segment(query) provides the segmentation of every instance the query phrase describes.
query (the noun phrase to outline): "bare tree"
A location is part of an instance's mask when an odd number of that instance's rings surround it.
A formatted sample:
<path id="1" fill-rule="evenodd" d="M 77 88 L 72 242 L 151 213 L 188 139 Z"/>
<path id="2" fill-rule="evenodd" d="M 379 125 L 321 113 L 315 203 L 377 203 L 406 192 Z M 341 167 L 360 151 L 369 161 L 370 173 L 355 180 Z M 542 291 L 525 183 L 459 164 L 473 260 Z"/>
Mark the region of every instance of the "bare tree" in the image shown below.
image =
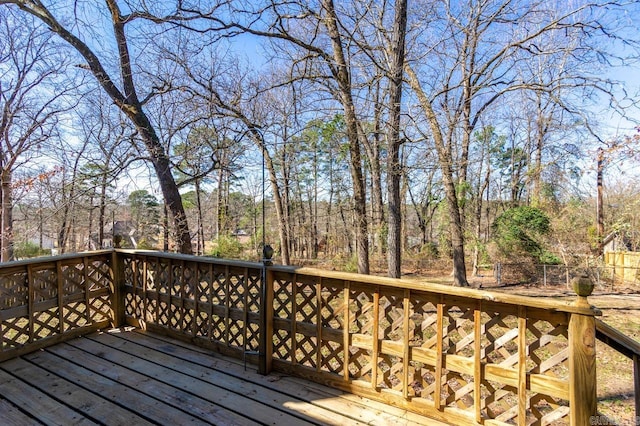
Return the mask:
<path id="1" fill-rule="evenodd" d="M 474 129 L 492 106 L 512 93 L 521 91 L 542 92 L 552 96 L 564 96 L 559 90 L 573 88 L 572 93 L 588 87 L 591 93 L 610 93 L 611 82 L 589 73 L 577 65 L 593 56 L 611 57 L 594 44 L 595 40 L 614 37 L 607 29 L 613 25 L 602 12 L 609 8 L 624 8 L 622 3 L 609 2 L 605 5 L 586 3 L 574 7 L 572 3 L 552 10 L 541 3 L 507 1 L 496 3 L 471 0 L 464 3 L 437 1 L 435 10 L 424 8 L 430 14 L 425 16 L 416 15 L 416 19 L 436 20 L 437 25 L 417 28 L 413 42 L 415 54 L 405 64 L 408 81 L 416 97 L 438 154 L 449 212 L 455 285 L 466 285 L 464 226 L 464 214 L 470 146 Z M 571 58 L 575 65 L 556 79 L 542 85 L 538 79 L 523 78 L 522 65 L 535 58 L 558 55 Z"/>
<path id="2" fill-rule="evenodd" d="M 369 274 L 369 255 L 368 224 L 365 181 L 364 177 L 361 150 L 364 136 L 361 123 L 356 113 L 348 48 L 349 43 L 348 35 L 332 0 L 323 0 L 315 8 L 304 2 L 292 2 L 284 3 L 268 1 L 253 8 L 254 12 L 240 4 L 231 5 L 231 10 L 226 14 L 232 22 L 222 22 L 221 15 L 206 15 L 216 29 L 227 29 L 231 34 L 241 32 L 267 38 L 297 49 L 298 54 L 292 52 L 294 68 L 301 70 L 303 74 L 294 78 L 318 79 L 325 86 L 328 76 L 331 80 L 330 91 L 343 108 L 346 132 L 349 143 L 350 162 L 355 216 L 355 233 L 358 272 Z M 312 71 L 313 75 L 308 74 L 305 70 Z M 320 68 L 313 63 L 323 64 Z"/>
<path id="3" fill-rule="evenodd" d="M 11 10 L 0 8 L 0 63 L 4 65 L 0 69 L 0 196 L 1 200 L 0 221 L 0 261 L 7 261 L 13 259 L 13 209 L 14 173 L 19 169 L 26 166 L 39 155 L 46 144 L 56 137 L 58 130 L 57 126 L 61 115 L 73 107 L 74 101 L 68 96 L 72 90 L 73 76 L 61 47 L 53 42 L 47 30 L 25 17 L 17 15 Z M 23 29 L 31 28 L 30 32 Z"/>
<path id="4" fill-rule="evenodd" d="M 180 195 L 174 178 L 171 172 L 171 166 L 168 154 L 162 145 L 155 129 L 144 108 L 146 102 L 161 89 L 152 87 L 145 97 L 139 98 L 129 40 L 126 30 L 127 25 L 133 26 L 141 22 L 143 18 L 154 19 L 145 13 L 140 14 L 133 11 L 123 14 L 116 0 L 105 0 L 106 13 L 110 19 L 113 35 L 112 45 L 117 47 L 117 60 L 119 79 L 114 78 L 108 71 L 104 64 L 108 57 L 100 59 L 96 44 L 93 48 L 83 40 L 82 31 L 91 32 L 90 24 L 73 15 L 73 5 L 69 5 L 69 15 L 62 21 L 56 18 L 54 10 L 47 7 L 39 1 L 1 0 L 0 5 L 14 5 L 42 21 L 52 31 L 68 43 L 87 62 L 81 66 L 87 69 L 95 78 L 102 88 L 129 119 L 136 128 L 148 152 L 167 206 L 172 215 L 178 241 L 179 250 L 184 253 L 192 253 L 191 237 Z M 96 4 L 92 6 L 97 13 L 101 12 L 100 7 Z M 55 12 L 60 14 L 64 7 L 57 6 Z M 69 27 L 61 24 L 65 21 L 70 21 Z M 103 47 L 107 47 L 110 43 L 99 43 Z M 117 87 L 119 81 L 122 87 Z M 74 35 L 74 30 L 79 32 Z"/>
<path id="5" fill-rule="evenodd" d="M 105 228 L 107 221 L 107 210 L 109 205 L 113 203 L 111 199 L 118 176 L 125 170 L 135 158 L 130 140 L 134 136 L 135 130 L 121 114 L 119 110 L 113 107 L 100 96 L 91 98 L 77 114 L 80 129 L 78 136 L 89 143 L 86 154 L 86 158 L 82 164 L 80 178 L 83 182 L 89 201 L 89 228 L 87 234 L 90 241 L 95 240 L 95 246 L 99 248 L 103 247 L 105 236 Z M 97 234 L 94 235 L 94 227 L 93 212 L 97 208 L 97 215 L 96 222 Z"/>

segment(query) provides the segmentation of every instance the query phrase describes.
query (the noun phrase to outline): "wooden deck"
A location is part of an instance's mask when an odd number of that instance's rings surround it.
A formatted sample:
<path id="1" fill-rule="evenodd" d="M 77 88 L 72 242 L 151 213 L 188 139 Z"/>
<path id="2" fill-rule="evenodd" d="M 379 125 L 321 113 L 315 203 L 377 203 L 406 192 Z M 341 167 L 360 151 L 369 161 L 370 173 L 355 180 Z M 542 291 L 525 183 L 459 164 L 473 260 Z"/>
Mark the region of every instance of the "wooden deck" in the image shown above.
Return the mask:
<path id="1" fill-rule="evenodd" d="M 443 424 L 407 411 L 299 379 L 278 374 L 263 376 L 257 373 L 252 365 L 243 366 L 242 362 L 215 354 L 183 342 L 133 329 L 117 329 L 96 333 L 0 363 L 0 425 L 57 424 L 61 425 L 82 424 L 127 425 L 161 424 L 165 425 L 202 424 L 248 424 L 296 425 L 317 424 L 352 425 L 360 424 L 399 425 L 439 425 Z"/>

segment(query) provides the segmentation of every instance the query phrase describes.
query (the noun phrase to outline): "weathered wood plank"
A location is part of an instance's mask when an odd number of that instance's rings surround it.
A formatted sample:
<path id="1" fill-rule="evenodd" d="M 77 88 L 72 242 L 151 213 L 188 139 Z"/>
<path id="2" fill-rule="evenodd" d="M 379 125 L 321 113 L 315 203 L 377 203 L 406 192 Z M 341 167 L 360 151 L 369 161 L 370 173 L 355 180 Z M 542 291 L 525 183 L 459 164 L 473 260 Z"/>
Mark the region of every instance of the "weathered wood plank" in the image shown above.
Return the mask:
<path id="1" fill-rule="evenodd" d="M 53 374 L 48 371 L 21 358 L 15 358 L 2 364 L 3 369 L 12 371 L 24 381 L 24 395 L 19 397 L 24 405 L 25 409 L 49 424 L 70 424 L 74 421 L 81 420 L 83 416 L 92 419 L 98 419 L 105 424 L 114 425 L 130 424 L 141 425 L 152 424 L 143 418 L 130 411 L 97 396 L 92 392 Z M 40 391 L 34 394 L 45 398 L 33 399 L 34 388 Z M 3 392 L 3 395 L 14 397 L 15 395 Z M 77 412 L 68 407 L 74 407 Z"/>
<path id="2" fill-rule="evenodd" d="M 103 356 L 107 359 L 147 375 L 153 374 L 153 364 L 160 365 L 169 369 L 178 369 L 185 374 L 172 373 L 170 379 L 174 387 L 184 389 L 208 399 L 225 408 L 239 412 L 248 417 L 256 419 L 265 424 L 291 424 L 302 425 L 320 422 L 329 424 L 335 421 L 335 414 L 302 401 L 294 401 L 288 396 L 226 374 L 229 366 L 224 362 L 221 369 L 217 365 L 221 360 L 199 353 L 194 356 L 186 349 L 170 346 L 161 341 L 146 340 L 146 347 L 136 343 L 139 338 L 129 340 L 130 336 L 138 333 L 126 333 L 121 338 L 107 334 L 96 335 L 89 339 L 82 339 L 71 343 L 77 347 L 81 347 L 89 352 L 105 350 L 95 346 L 101 343 L 117 349 L 123 352 L 116 355 L 115 351 L 105 352 Z M 360 424 L 341 420 L 338 424 Z M 153 377 L 157 380 L 164 381 L 163 377 Z M 191 361 L 194 358 L 203 364 Z M 234 368 L 242 368 L 235 364 Z"/>
<path id="3" fill-rule="evenodd" d="M 56 374 L 71 384 L 91 391 L 94 399 L 103 398 L 104 403 L 110 402 L 127 410 L 136 415 L 147 419 L 152 422 L 158 423 L 181 424 L 187 423 L 195 425 L 207 423 L 184 412 L 168 407 L 162 402 L 147 395 L 140 391 L 83 368 L 76 364 L 45 351 L 41 351 L 26 356 L 27 359 L 45 369 L 50 368 L 54 370 Z M 96 418 L 100 419 L 110 417 L 112 413 L 108 411 Z M 70 402 L 75 405 L 75 401 Z"/>
<path id="4" fill-rule="evenodd" d="M 595 320 L 592 316 L 572 315 L 569 325 L 569 365 L 570 377 L 569 390 L 570 394 L 571 426 L 588 425 L 591 417 L 597 414 L 596 358 L 595 345 Z"/>
<path id="5" fill-rule="evenodd" d="M 226 423 L 239 424 L 256 424 L 249 419 L 221 407 L 216 403 L 217 395 L 206 390 L 200 394 L 197 386 L 182 386 L 178 385 L 191 381 L 197 384 L 197 379 L 185 376 L 158 365 L 152 366 L 143 374 L 135 370 L 136 364 L 129 364 L 131 356 L 114 351 L 104 352 L 105 346 L 88 339 L 79 339 L 76 343 L 82 343 L 83 350 L 72 344 L 58 345 L 48 350 L 52 353 L 69 361 L 82 363 L 84 368 L 125 385 L 133 387 L 151 397 L 159 400 L 168 406 L 187 412 L 191 415 L 200 419 L 215 424 Z M 105 358 L 116 358 L 119 362 L 112 362 Z M 186 387 L 190 392 L 180 389 Z M 101 357 L 93 354 L 103 354 Z M 128 368 L 121 364 L 130 366 Z"/>
<path id="6" fill-rule="evenodd" d="M 22 426 L 31 424 L 35 424 L 37 421 L 36 419 L 25 414 L 21 411 L 14 405 L 8 401 L 0 398 L 0 421 L 3 426 Z"/>
<path id="7" fill-rule="evenodd" d="M 160 336 L 150 336 L 137 329 L 134 333 L 124 333 L 118 336 L 124 339 L 131 340 L 144 345 L 150 345 L 180 359 L 184 359 L 214 369 L 220 370 L 246 381 L 255 386 L 262 386 L 270 388 L 287 396 L 287 400 L 298 405 L 300 401 L 305 401 L 318 407 L 322 407 L 329 411 L 334 421 L 327 424 L 348 424 L 349 418 L 372 425 L 401 424 L 412 425 L 434 425 L 444 424 L 397 407 L 393 407 L 380 402 L 347 393 L 337 389 L 328 388 L 316 383 L 306 381 L 302 379 L 274 373 L 268 376 L 256 375 L 254 371 L 245 371 L 241 362 L 227 358 L 214 358 L 203 350 L 197 350 L 182 343 Z"/>
<path id="8" fill-rule="evenodd" d="M 0 392 L 3 396 L 6 405 L 13 406 L 15 411 L 19 409 L 32 415 L 29 420 L 18 424 L 22 425 L 40 422 L 47 424 L 65 424 L 83 426 L 95 425 L 96 423 L 85 417 L 79 413 L 55 400 L 48 395 L 15 378 L 4 371 L 0 370 Z M 5 421 L 10 422 L 12 418 L 16 418 L 11 414 L 7 414 L 6 419 L 4 407 L 2 407 L 0 413 L 0 417 L 3 425 Z"/>

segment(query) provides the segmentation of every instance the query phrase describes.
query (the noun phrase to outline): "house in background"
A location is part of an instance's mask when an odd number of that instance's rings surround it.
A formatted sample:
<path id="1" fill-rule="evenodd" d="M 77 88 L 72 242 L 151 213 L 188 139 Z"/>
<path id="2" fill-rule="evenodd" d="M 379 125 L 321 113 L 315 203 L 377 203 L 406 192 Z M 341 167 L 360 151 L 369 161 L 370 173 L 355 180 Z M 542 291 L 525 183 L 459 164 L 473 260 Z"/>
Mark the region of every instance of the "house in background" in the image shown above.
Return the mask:
<path id="1" fill-rule="evenodd" d="M 118 246 L 125 248 L 137 248 L 137 242 L 135 237 L 136 229 L 132 221 L 115 221 L 104 228 L 103 248 L 109 248 Z M 117 245 L 114 241 L 118 241 L 118 236 L 120 240 Z"/>
<path id="2" fill-rule="evenodd" d="M 251 239 L 251 236 L 246 230 L 242 229 L 235 229 L 231 234 L 232 237 L 236 238 L 239 243 L 241 244 L 245 244 L 250 243 Z"/>

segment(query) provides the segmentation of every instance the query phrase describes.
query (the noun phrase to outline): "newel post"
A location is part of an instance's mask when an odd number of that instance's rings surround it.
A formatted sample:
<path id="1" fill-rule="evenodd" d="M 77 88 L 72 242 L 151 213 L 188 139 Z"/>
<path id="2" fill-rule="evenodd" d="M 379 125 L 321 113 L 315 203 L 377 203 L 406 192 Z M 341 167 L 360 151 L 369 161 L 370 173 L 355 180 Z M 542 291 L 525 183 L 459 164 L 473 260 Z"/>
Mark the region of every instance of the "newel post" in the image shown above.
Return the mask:
<path id="1" fill-rule="evenodd" d="M 273 273 L 268 266 L 273 265 L 272 257 L 274 253 L 273 248 L 269 245 L 265 245 L 263 249 L 263 262 L 261 282 L 260 313 L 260 320 L 258 372 L 261 374 L 266 375 L 270 373 L 272 368 L 273 340 Z"/>
<path id="2" fill-rule="evenodd" d="M 124 291 L 124 262 L 117 250 L 112 250 L 111 257 L 111 294 L 110 298 L 111 308 L 111 315 L 112 327 L 117 328 L 125 325 Z"/>
<path id="3" fill-rule="evenodd" d="M 569 322 L 569 355 L 570 385 L 569 383 L 571 425 L 576 426 L 590 425 L 590 421 L 597 412 L 596 345 L 595 315 L 572 313 Z M 587 299 L 593 290 L 594 284 L 587 275 L 572 279 L 573 287 L 578 296 L 573 305 L 591 309 Z"/>

